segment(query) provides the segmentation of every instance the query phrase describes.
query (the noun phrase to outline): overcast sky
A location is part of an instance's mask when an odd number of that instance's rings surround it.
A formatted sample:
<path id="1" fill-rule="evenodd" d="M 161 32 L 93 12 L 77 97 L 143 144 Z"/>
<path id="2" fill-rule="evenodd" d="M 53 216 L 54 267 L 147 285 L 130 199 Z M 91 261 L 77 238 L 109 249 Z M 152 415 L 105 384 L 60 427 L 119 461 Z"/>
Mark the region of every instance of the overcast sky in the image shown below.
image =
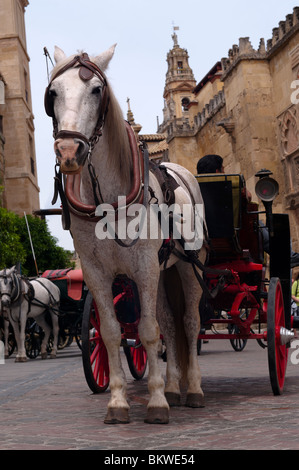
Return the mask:
<path id="1" fill-rule="evenodd" d="M 47 70 L 43 49 L 45 45 L 53 58 L 54 44 L 63 49 L 68 56 L 83 49 L 91 55 L 97 55 L 117 42 L 117 47 L 107 75 L 126 118 L 127 108 L 127 97 L 129 97 L 135 121 L 142 125 L 141 133 L 155 133 L 157 129 L 157 115 L 162 123 L 163 95 L 167 66 L 166 59 L 167 53 L 173 46 L 172 38 L 173 26 L 179 26 L 177 33 L 179 45 L 189 51 L 189 62 L 198 83 L 221 57 L 226 57 L 233 44 L 238 44 L 239 37 L 249 37 L 254 48 L 258 48 L 261 37 L 266 41 L 272 37 L 272 30 L 282 20 L 299 4 L 289 0 L 215 0 L 211 1 L 193 0 L 86 0 L 30 0 L 25 15 L 27 46 L 30 59 L 30 70 L 33 111 L 35 119 L 35 138 L 38 172 L 38 181 L 40 188 L 40 208 L 50 208 L 53 193 L 54 157 L 51 119 L 45 114 L 43 106 L 44 91 L 47 85 Z M 59 216 L 47 217 L 50 232 L 58 238 L 60 246 L 69 249 L 74 249 L 70 235 L 62 230 Z"/>

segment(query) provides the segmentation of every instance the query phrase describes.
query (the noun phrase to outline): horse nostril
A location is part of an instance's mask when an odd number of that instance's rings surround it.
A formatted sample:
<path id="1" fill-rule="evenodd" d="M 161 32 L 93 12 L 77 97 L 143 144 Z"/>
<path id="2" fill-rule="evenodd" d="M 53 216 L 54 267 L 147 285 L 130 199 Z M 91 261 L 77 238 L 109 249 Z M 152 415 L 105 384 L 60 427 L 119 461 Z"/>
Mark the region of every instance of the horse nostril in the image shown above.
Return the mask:
<path id="1" fill-rule="evenodd" d="M 89 146 L 88 143 L 80 139 L 74 139 L 75 143 L 79 144 L 78 145 L 78 148 L 76 152 L 76 156 L 79 158 L 85 158 L 89 150 Z"/>
<path id="2" fill-rule="evenodd" d="M 56 148 L 55 151 L 56 157 L 61 158 L 62 156 L 58 148 Z"/>

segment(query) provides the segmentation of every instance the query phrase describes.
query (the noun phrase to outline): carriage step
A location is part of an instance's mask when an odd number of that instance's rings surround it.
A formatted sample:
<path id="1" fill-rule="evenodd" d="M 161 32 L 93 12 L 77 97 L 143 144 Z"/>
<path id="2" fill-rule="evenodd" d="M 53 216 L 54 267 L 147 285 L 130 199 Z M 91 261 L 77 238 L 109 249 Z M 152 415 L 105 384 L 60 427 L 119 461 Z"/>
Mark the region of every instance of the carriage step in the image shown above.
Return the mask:
<path id="1" fill-rule="evenodd" d="M 126 347 L 135 347 L 136 345 L 136 340 L 134 339 L 122 339 L 121 342 L 121 346 Z"/>

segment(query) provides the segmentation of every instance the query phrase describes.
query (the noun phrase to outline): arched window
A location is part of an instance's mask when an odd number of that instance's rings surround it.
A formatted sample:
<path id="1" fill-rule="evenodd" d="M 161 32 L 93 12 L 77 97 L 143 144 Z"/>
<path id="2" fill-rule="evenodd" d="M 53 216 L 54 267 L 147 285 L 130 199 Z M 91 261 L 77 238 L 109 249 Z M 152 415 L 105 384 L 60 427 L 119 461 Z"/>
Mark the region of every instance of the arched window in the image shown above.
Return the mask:
<path id="1" fill-rule="evenodd" d="M 184 97 L 181 101 L 181 106 L 182 104 L 183 111 L 188 111 L 188 107 L 190 102 L 190 99 L 186 97 Z"/>

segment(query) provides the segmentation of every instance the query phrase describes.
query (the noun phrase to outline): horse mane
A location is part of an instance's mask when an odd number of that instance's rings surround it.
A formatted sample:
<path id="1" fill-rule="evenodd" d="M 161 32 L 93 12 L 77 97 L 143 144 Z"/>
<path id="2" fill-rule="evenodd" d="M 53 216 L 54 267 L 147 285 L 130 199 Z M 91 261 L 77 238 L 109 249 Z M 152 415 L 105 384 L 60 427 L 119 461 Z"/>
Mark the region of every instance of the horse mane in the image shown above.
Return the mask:
<path id="1" fill-rule="evenodd" d="M 131 151 L 128 138 L 123 114 L 120 106 L 105 75 L 107 82 L 109 98 L 109 103 L 104 125 L 103 132 L 107 140 L 109 162 L 114 170 L 116 172 L 120 175 L 125 183 L 129 183 L 131 178 L 132 163 L 131 160 Z M 73 60 L 75 56 L 83 53 L 83 51 L 78 51 L 77 53 L 65 58 L 55 65 L 51 72 L 51 79 L 64 67 Z M 95 62 L 95 57 L 90 57 L 91 62 Z"/>
<path id="2" fill-rule="evenodd" d="M 109 103 L 103 131 L 107 137 L 107 141 L 109 152 L 109 162 L 120 175 L 125 182 L 129 182 L 131 177 L 132 162 L 131 159 L 131 151 L 124 119 L 122 111 L 108 82 Z"/>

